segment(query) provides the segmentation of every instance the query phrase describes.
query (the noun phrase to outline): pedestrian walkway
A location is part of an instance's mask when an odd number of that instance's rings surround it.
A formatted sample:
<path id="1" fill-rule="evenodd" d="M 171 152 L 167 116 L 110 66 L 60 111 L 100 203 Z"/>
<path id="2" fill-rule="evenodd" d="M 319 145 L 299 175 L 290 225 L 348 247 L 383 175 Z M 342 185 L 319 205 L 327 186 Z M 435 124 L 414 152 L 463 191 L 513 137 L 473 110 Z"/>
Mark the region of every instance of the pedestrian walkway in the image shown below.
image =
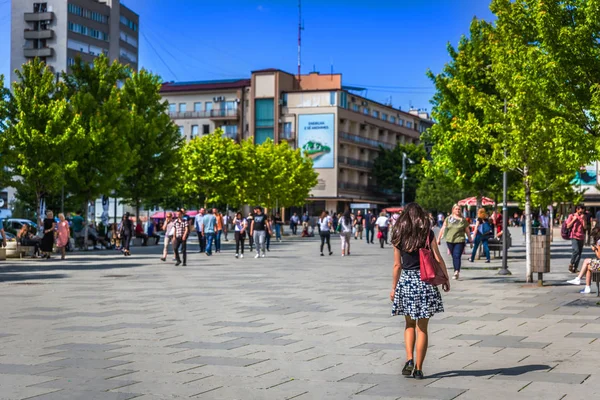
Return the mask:
<path id="1" fill-rule="evenodd" d="M 319 257 L 319 243 L 314 240 L 286 240 L 272 244 L 266 259 L 234 259 L 233 242 L 223 243 L 223 252 L 210 258 L 196 253 L 197 245 L 190 245 L 187 268 L 159 261 L 160 246 L 133 249 L 130 259 L 108 252 L 71 254 L 66 261 L 11 260 L 0 263 L 0 399 L 83 399 L 87 400 L 168 399 L 359 399 L 363 400 L 404 399 L 584 399 L 599 395 L 597 352 L 600 348 L 600 311 L 595 294 L 584 296 L 573 286 L 562 283 L 573 276 L 567 272 L 569 245 L 559 239 L 554 245 L 553 273 L 546 275 L 547 287 L 524 285 L 524 246 L 519 235 L 514 232 L 509 278 L 496 275 L 501 261 L 466 263 L 459 282 L 452 281 L 452 292 L 443 295 L 446 312 L 432 318 L 430 348 L 424 366 L 425 380 L 417 381 L 399 375 L 405 360 L 403 345 L 403 318 L 390 316 L 392 249 L 352 240 L 351 257 L 340 257 L 339 239 L 332 240 L 334 256 Z"/>

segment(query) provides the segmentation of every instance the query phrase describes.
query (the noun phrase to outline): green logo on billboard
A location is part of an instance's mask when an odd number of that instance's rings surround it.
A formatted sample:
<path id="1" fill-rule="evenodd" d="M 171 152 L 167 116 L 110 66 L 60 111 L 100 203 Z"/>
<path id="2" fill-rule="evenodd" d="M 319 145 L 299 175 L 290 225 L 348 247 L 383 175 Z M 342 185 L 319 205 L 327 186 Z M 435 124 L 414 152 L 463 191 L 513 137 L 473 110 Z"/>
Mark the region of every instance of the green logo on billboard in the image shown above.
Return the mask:
<path id="1" fill-rule="evenodd" d="M 308 155 L 311 158 L 315 161 L 327 154 L 331 152 L 331 148 L 318 142 L 314 141 L 307 141 L 302 148 Z"/>

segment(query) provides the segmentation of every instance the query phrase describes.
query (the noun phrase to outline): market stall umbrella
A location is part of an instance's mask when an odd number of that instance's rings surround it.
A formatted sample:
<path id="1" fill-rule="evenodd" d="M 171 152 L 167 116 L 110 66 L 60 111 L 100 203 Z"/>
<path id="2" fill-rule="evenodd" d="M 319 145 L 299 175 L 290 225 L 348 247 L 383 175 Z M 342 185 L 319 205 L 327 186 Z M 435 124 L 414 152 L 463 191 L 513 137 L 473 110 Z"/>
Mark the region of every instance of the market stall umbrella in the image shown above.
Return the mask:
<path id="1" fill-rule="evenodd" d="M 164 211 L 160 211 L 153 214 L 150 218 L 153 219 L 164 219 L 165 217 L 165 213 Z M 196 210 L 189 210 L 191 211 L 187 211 L 186 214 L 187 216 L 192 217 L 196 216 L 198 213 L 198 211 Z"/>
<path id="2" fill-rule="evenodd" d="M 477 197 L 470 197 L 459 201 L 458 204 L 460 206 L 467 206 L 465 207 L 477 206 Z M 481 205 L 484 206 L 492 206 L 496 204 L 497 203 L 493 200 L 487 197 L 482 197 L 481 201 Z"/>
<path id="3" fill-rule="evenodd" d="M 382 210 L 383 212 L 392 214 L 401 212 L 404 209 L 401 207 L 387 207 Z"/>

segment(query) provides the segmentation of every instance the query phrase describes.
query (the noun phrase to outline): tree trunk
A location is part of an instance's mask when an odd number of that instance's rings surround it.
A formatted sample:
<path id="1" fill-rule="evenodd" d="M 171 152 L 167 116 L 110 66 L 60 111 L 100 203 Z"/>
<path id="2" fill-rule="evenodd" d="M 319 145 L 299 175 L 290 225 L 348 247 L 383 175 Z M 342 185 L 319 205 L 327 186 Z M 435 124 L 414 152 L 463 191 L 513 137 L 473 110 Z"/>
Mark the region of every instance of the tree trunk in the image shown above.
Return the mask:
<path id="1" fill-rule="evenodd" d="M 477 207 L 476 213 L 481 207 L 482 209 L 482 205 L 483 199 L 482 201 L 483 195 L 484 194 L 480 191 L 478 194 L 476 204 L 476 209 Z"/>
<path id="2" fill-rule="evenodd" d="M 88 250 L 87 241 L 88 237 L 89 219 L 89 205 L 90 201 L 88 198 L 85 203 L 84 207 L 85 217 L 85 221 L 82 241 L 84 250 L 86 251 Z"/>
<path id="3" fill-rule="evenodd" d="M 526 165 L 523 169 L 524 179 L 525 201 L 526 229 L 525 233 L 526 251 L 526 283 L 530 283 L 533 282 L 532 277 L 531 250 L 531 184 L 529 174 L 528 166 Z"/>
<path id="4" fill-rule="evenodd" d="M 36 194 L 36 204 L 37 216 L 38 216 L 37 220 L 38 228 L 37 230 L 38 236 L 42 229 L 43 231 L 43 220 L 41 212 L 42 212 L 41 207 L 41 194 L 37 193 Z"/>

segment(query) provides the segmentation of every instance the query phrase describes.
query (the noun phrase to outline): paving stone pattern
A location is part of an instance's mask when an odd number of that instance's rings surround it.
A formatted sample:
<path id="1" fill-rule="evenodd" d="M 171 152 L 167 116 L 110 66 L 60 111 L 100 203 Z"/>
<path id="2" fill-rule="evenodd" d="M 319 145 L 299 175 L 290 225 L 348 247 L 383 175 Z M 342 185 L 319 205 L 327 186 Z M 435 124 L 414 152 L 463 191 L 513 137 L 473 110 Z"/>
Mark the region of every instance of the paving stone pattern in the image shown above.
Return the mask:
<path id="1" fill-rule="evenodd" d="M 189 244 L 188 266 L 176 268 L 173 262 L 162 263 L 159 258 L 160 247 L 134 248 L 129 259 L 114 252 L 70 253 L 66 261 L 12 260 L 0 262 L 0 399 L 80 399 L 84 400 L 173 399 L 396 399 L 591 399 L 599 395 L 598 352 L 600 348 L 600 307 L 594 294 L 585 296 L 578 294 L 580 288 L 562 283 L 570 277 L 567 269 L 569 244 L 559 239 L 553 245 L 552 273 L 546 275 L 547 287 L 540 288 L 524 284 L 524 249 L 519 232 L 515 230 L 510 262 L 512 277 L 499 277 L 493 269 L 501 264 L 497 259 L 490 264 L 466 263 L 459 282 L 452 281 L 452 292 L 443 294 L 446 312 L 435 316 L 430 323 L 430 346 L 424 368 L 426 379 L 419 381 L 399 375 L 406 358 L 403 345 L 403 317 L 390 317 L 392 249 L 352 240 L 352 256 L 340 258 L 338 238 L 333 238 L 334 256 L 319 257 L 317 240 L 293 238 L 274 244 L 266 259 L 233 258 L 232 242 L 224 242 L 223 253 L 208 257 L 197 253 L 197 244 Z"/>

